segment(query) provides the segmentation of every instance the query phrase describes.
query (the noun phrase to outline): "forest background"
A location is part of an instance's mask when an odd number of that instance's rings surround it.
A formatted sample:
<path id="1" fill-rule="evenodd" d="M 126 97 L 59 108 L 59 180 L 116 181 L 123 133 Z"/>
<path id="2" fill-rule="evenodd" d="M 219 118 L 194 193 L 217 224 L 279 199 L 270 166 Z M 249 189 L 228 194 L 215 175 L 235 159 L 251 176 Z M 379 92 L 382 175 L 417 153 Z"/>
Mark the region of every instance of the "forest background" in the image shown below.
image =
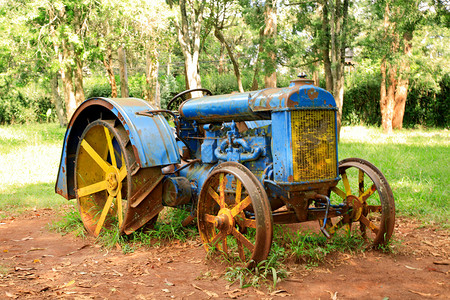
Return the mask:
<path id="1" fill-rule="evenodd" d="M 78 105 L 89 97 L 138 97 L 164 108 L 171 97 L 185 89 L 204 87 L 217 94 L 285 86 L 301 72 L 305 72 L 316 84 L 332 92 L 340 108 L 339 121 L 343 124 L 360 124 L 382 126 L 385 132 L 404 127 L 450 127 L 450 1 L 446 0 L 255 0 L 226 0 L 206 1 L 184 0 L 0 0 L 0 124 L 58 121 L 64 127 Z"/>

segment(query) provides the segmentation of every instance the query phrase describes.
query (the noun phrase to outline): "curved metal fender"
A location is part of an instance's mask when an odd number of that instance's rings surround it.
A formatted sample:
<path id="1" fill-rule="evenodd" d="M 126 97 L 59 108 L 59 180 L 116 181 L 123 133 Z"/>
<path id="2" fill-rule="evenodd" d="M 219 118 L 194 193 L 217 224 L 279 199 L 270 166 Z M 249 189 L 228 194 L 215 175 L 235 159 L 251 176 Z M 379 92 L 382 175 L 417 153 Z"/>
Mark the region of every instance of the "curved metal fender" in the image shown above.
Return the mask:
<path id="1" fill-rule="evenodd" d="M 55 189 L 56 193 L 61 195 L 67 199 L 75 198 L 74 185 L 74 172 L 75 156 L 80 137 L 86 127 L 90 122 L 100 118 L 105 119 L 116 119 L 121 122 L 128 134 L 136 157 L 137 167 L 145 168 L 180 163 L 179 151 L 171 128 L 165 119 L 160 114 L 153 117 L 138 115 L 135 113 L 145 110 L 151 110 L 156 109 L 147 102 L 143 100 L 135 98 L 90 98 L 82 103 L 75 112 L 70 121 L 65 135 L 60 164 Z"/>

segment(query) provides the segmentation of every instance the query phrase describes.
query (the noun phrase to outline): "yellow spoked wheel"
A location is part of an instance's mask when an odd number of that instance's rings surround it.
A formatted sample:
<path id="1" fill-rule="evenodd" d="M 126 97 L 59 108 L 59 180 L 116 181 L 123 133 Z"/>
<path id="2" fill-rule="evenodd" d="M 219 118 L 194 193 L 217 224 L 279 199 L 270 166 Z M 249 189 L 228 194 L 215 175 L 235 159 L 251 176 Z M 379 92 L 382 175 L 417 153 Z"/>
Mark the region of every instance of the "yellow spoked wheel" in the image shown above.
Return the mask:
<path id="1" fill-rule="evenodd" d="M 342 179 L 340 183 L 331 190 L 331 199 L 337 202 L 344 202 L 347 206 L 348 210 L 334 226 L 328 221 L 326 228 L 331 235 L 338 229 L 343 227 L 350 232 L 353 223 L 358 223 L 361 235 L 375 246 L 386 244 L 389 240 L 394 230 L 395 216 L 395 207 L 393 193 L 384 175 L 372 164 L 362 159 L 352 158 L 343 160 L 339 164 L 339 172 Z"/>
<path id="2" fill-rule="evenodd" d="M 102 229 L 106 228 L 111 229 L 115 226 L 117 228 L 121 228 L 127 212 L 128 204 L 127 160 L 129 160 L 126 154 L 125 144 L 123 138 L 126 138 L 123 133 L 116 129 L 113 121 L 98 120 L 89 124 L 83 132 L 78 148 L 75 165 L 75 187 L 78 205 L 82 220 L 89 233 L 98 236 Z"/>
<path id="3" fill-rule="evenodd" d="M 241 262 L 250 267 L 266 259 L 269 253 L 273 234 L 272 215 L 268 199 L 263 187 L 256 177 L 246 168 L 241 164 L 233 162 L 226 162 L 216 167 L 205 182 L 200 193 L 197 212 L 199 232 L 205 247 L 206 251 L 218 250 L 225 254 L 228 259 Z"/>

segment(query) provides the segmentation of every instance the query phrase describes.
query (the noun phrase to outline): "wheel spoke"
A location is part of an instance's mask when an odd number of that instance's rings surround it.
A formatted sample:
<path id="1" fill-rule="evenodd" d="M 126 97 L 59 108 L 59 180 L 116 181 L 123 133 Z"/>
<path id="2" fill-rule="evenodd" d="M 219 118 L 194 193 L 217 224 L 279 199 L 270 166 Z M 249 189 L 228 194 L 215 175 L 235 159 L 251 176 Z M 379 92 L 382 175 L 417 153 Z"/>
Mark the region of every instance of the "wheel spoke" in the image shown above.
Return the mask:
<path id="1" fill-rule="evenodd" d="M 203 215 L 204 217 L 204 221 L 208 222 L 209 223 L 214 223 L 215 221 L 215 216 L 208 214 Z"/>
<path id="2" fill-rule="evenodd" d="M 244 221 L 244 226 L 247 227 L 255 228 L 256 230 L 256 221 L 252 219 L 249 219 L 245 218 Z"/>
<path id="3" fill-rule="evenodd" d="M 219 177 L 219 202 L 218 202 L 220 207 L 223 208 L 225 207 L 225 189 L 227 181 L 227 179 L 224 174 L 225 173 L 221 173 Z"/>
<path id="4" fill-rule="evenodd" d="M 348 175 L 344 172 L 345 173 L 341 174 L 342 179 L 344 186 L 346 194 L 346 196 L 350 196 L 352 194 L 349 182 L 347 176 Z"/>
<path id="5" fill-rule="evenodd" d="M 254 245 L 242 234 L 235 228 L 233 228 L 232 233 L 233 236 L 238 240 L 248 249 L 252 252 L 254 251 Z"/>
<path id="6" fill-rule="evenodd" d="M 224 253 L 228 253 L 227 241 L 227 237 L 225 236 L 222 240 L 222 250 Z"/>
<path id="7" fill-rule="evenodd" d="M 347 195 L 340 189 L 336 187 L 334 187 L 333 186 L 332 191 L 335 193 L 344 200 L 345 200 Z"/>
<path id="8" fill-rule="evenodd" d="M 119 189 L 116 199 L 117 203 L 117 207 L 118 221 L 119 229 L 122 226 L 123 220 L 122 200 L 122 196 L 120 186 Z"/>
<path id="9" fill-rule="evenodd" d="M 382 208 L 381 205 L 369 205 L 366 207 L 368 212 L 380 212 L 380 213 L 382 212 Z"/>
<path id="10" fill-rule="evenodd" d="M 231 209 L 231 213 L 233 217 L 234 217 L 244 210 L 245 208 L 251 204 L 251 200 L 250 196 L 247 196 L 243 201 L 239 203 L 234 207 Z"/>
<path id="11" fill-rule="evenodd" d="M 81 143 L 81 145 L 83 148 L 91 157 L 106 173 L 108 169 L 109 168 L 109 164 L 104 160 L 101 157 L 91 146 L 84 138 Z"/>
<path id="12" fill-rule="evenodd" d="M 107 182 L 105 181 L 102 181 L 95 183 L 78 189 L 77 191 L 78 197 L 82 197 L 90 195 L 107 189 Z"/>
<path id="13" fill-rule="evenodd" d="M 111 162 L 113 166 L 117 167 L 117 164 L 114 149 L 113 147 L 111 135 L 107 127 L 104 127 L 104 130 L 108 147 L 109 149 L 110 156 L 111 158 Z"/>
<path id="14" fill-rule="evenodd" d="M 368 198 L 376 191 L 376 187 L 375 184 L 371 184 L 373 185 L 357 198 L 362 202 L 365 202 L 367 198 Z"/>
<path id="15" fill-rule="evenodd" d="M 125 165 L 124 163 L 122 167 L 119 171 L 119 181 L 122 182 L 125 178 L 127 175 L 127 170 Z"/>
<path id="16" fill-rule="evenodd" d="M 361 197 L 361 196 L 364 192 L 364 172 L 361 170 L 359 170 L 359 197 Z"/>
<path id="17" fill-rule="evenodd" d="M 241 200 L 242 184 L 242 182 L 238 179 L 237 178 L 236 187 L 236 192 L 235 203 L 238 204 Z"/>
<path id="18" fill-rule="evenodd" d="M 96 227 L 95 231 L 95 235 L 98 235 L 100 231 L 103 226 L 105 219 L 109 209 L 110 209 L 114 197 L 110 195 L 107 200 L 104 206 L 99 220 Z"/>
<path id="19" fill-rule="evenodd" d="M 243 246 L 240 240 L 238 239 L 236 239 L 237 244 L 238 248 L 239 257 L 241 261 L 245 261 L 245 255 Z"/>
<path id="20" fill-rule="evenodd" d="M 379 228 L 373 223 L 363 215 L 362 214 L 360 218 L 360 222 L 361 222 L 369 228 L 376 234 L 378 234 L 379 230 Z"/>
<path id="21" fill-rule="evenodd" d="M 219 196 L 210 185 L 208 188 L 208 193 L 215 201 L 220 207 L 220 208 L 224 208 L 223 207 L 220 202 L 220 198 Z"/>
<path id="22" fill-rule="evenodd" d="M 225 237 L 226 237 L 226 232 L 222 231 L 220 233 L 214 236 L 210 243 L 211 243 L 211 245 L 215 246 L 220 240 L 221 239 Z"/>

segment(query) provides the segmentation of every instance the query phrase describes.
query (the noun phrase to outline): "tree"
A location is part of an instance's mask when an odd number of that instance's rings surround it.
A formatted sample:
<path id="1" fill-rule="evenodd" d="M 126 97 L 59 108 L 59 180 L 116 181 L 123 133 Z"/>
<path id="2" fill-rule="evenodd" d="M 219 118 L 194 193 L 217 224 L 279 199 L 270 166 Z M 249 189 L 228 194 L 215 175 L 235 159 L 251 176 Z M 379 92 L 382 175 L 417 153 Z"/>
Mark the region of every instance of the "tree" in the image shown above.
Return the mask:
<path id="1" fill-rule="evenodd" d="M 174 24 L 176 29 L 180 46 L 184 57 L 186 81 L 186 88 L 188 89 L 201 88 L 201 80 L 199 70 L 199 57 L 200 53 L 201 31 L 206 1 L 190 0 L 179 0 L 180 16 L 181 19 L 177 19 Z M 168 0 L 169 4 L 172 8 L 174 5 L 174 0 Z M 193 97 L 201 94 L 199 93 L 193 93 Z"/>
<path id="2" fill-rule="evenodd" d="M 402 129 L 403 119 L 408 92 L 410 72 L 410 61 L 412 50 L 412 44 L 413 34 L 416 27 L 421 18 L 421 14 L 419 11 L 419 1 L 396 1 L 386 0 L 379 3 L 384 6 L 382 43 L 384 44 L 380 67 L 381 76 L 380 95 L 380 107 L 382 119 L 382 126 L 385 133 L 390 133 L 394 129 Z"/>
<path id="3" fill-rule="evenodd" d="M 234 72 L 237 82 L 239 91 L 244 93 L 244 89 L 242 83 L 240 68 L 239 63 L 235 54 L 236 49 L 236 45 L 242 38 L 242 34 L 243 32 L 242 27 L 245 25 L 240 23 L 241 27 L 240 33 L 236 40 L 228 39 L 224 36 L 225 29 L 239 25 L 236 20 L 237 8 L 236 4 L 234 0 L 215 1 L 211 8 L 214 30 L 214 35 L 220 42 L 225 48 L 232 63 Z"/>

